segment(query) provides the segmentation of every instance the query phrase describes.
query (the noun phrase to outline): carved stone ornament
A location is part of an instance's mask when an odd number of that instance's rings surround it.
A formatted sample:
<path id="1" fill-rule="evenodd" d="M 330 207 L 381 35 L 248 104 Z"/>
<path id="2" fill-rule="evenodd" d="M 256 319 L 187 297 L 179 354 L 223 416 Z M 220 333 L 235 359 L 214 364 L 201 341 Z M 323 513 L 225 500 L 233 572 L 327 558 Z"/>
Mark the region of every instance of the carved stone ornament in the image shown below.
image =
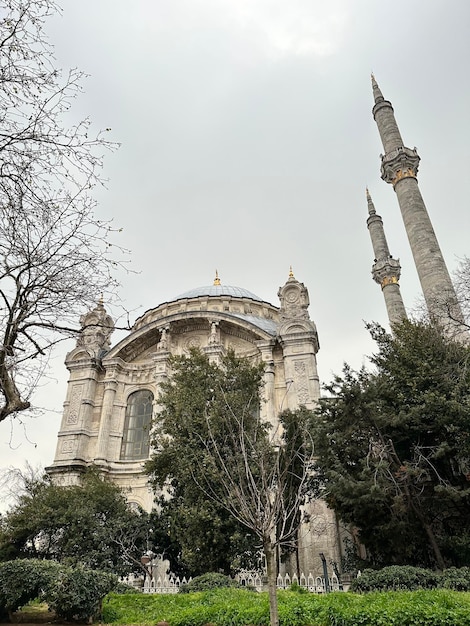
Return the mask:
<path id="1" fill-rule="evenodd" d="M 78 423 L 79 419 L 79 414 L 82 396 L 83 390 L 83 385 L 77 385 L 72 388 L 70 399 L 70 403 L 67 414 L 66 423 L 70 425 L 74 425 Z"/>
<path id="2" fill-rule="evenodd" d="M 73 452 L 75 448 L 76 443 L 74 439 L 67 439 L 62 441 L 61 448 L 61 452 L 65 454 L 69 454 Z"/>
<path id="3" fill-rule="evenodd" d="M 309 299 L 308 292 L 304 284 L 299 282 L 292 276 L 290 276 L 286 284 L 278 290 L 278 295 L 280 302 L 280 310 L 279 314 L 280 320 L 295 319 L 309 319 L 309 315 L 307 310 L 309 305 Z"/>
<path id="4" fill-rule="evenodd" d="M 167 352 L 169 348 L 170 338 L 170 328 L 171 327 L 167 326 L 160 329 L 160 339 L 157 345 L 157 352 Z"/>
<path id="5" fill-rule="evenodd" d="M 95 309 L 80 317 L 80 322 L 82 329 L 77 340 L 77 347 L 84 347 L 90 354 L 96 354 L 101 350 L 108 350 L 110 346 L 110 337 L 114 329 L 114 321 L 107 312 L 102 302 L 99 302 Z"/>

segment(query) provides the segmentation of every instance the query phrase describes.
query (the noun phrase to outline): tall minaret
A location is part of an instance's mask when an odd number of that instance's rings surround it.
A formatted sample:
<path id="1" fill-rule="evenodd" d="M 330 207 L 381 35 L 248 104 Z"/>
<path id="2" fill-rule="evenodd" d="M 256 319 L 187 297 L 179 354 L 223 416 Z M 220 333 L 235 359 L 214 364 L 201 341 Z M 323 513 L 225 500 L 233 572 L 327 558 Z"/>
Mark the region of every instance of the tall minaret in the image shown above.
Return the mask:
<path id="1" fill-rule="evenodd" d="M 420 158 L 415 148 L 411 149 L 404 146 L 395 118 L 393 108 L 390 102 L 385 100 L 373 75 L 372 84 L 374 100 L 373 115 L 378 127 L 385 154 L 380 156 L 382 160 L 381 171 L 382 179 L 391 184 L 396 192 L 426 304 L 431 318 L 436 319 L 453 335 L 462 333 L 462 326 L 459 321 L 463 318 L 451 280 L 430 219 L 418 186 L 417 175 Z"/>
<path id="2" fill-rule="evenodd" d="M 372 278 L 381 286 L 384 297 L 388 315 L 391 324 L 400 322 L 407 317 L 399 285 L 399 281 L 401 270 L 399 261 L 391 256 L 385 235 L 382 218 L 377 214 L 372 200 L 367 188 L 366 191 L 369 216 L 367 220 L 367 225 L 369 230 L 375 257 L 374 263 L 372 267 Z"/>

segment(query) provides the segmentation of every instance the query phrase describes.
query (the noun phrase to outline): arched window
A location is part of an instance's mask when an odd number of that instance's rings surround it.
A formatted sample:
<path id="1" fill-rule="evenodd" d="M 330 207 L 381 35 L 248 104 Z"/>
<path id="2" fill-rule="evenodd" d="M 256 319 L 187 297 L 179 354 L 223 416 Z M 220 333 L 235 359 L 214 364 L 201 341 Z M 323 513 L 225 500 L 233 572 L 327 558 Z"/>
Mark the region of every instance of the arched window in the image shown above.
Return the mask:
<path id="1" fill-rule="evenodd" d="M 148 390 L 143 390 L 132 393 L 128 398 L 121 449 L 120 459 L 124 460 L 134 460 L 147 459 L 149 454 L 149 434 L 153 403 L 153 394 Z"/>

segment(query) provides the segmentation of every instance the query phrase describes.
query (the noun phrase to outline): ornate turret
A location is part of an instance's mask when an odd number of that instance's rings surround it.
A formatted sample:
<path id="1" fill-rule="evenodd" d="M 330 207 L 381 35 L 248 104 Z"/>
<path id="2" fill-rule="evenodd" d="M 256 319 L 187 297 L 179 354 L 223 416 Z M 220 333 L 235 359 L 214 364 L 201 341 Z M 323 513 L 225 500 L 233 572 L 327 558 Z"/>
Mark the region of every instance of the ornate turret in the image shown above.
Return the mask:
<path id="1" fill-rule="evenodd" d="M 375 258 L 372 268 L 372 274 L 374 281 L 380 284 L 384 297 L 390 323 L 396 323 L 406 318 L 406 313 L 401 294 L 399 285 L 399 281 L 401 270 L 399 260 L 392 258 L 385 235 L 382 218 L 377 214 L 371 197 L 368 190 L 366 189 L 369 216 L 367 220 L 367 224 L 370 234 L 374 252 Z"/>
<path id="2" fill-rule="evenodd" d="M 81 331 L 77 341 L 77 347 L 84 347 L 91 356 L 96 357 L 109 350 L 110 346 L 110 337 L 114 329 L 114 322 L 111 316 L 107 312 L 101 298 L 96 307 L 92 310 L 80 317 Z"/>
<path id="3" fill-rule="evenodd" d="M 393 108 L 390 102 L 385 100 L 375 79 L 372 74 L 372 87 L 374 99 L 373 115 L 378 127 L 385 153 L 381 157 L 382 161 L 381 172 L 383 180 L 392 185 L 396 193 L 426 303 L 430 316 L 441 323 L 450 335 L 457 336 L 462 335 L 462 315 L 452 283 L 429 216 L 418 186 L 417 177 L 418 167 L 420 159 L 415 148 L 411 149 L 404 146 L 395 118 Z"/>
<path id="4" fill-rule="evenodd" d="M 279 319 L 279 336 L 283 349 L 284 370 L 285 374 L 287 403 L 283 407 L 293 409 L 300 405 L 304 405 L 311 408 L 318 400 L 320 394 L 316 358 L 319 347 L 318 336 L 315 324 L 310 319 L 308 308 L 310 302 L 307 287 L 296 279 L 290 267 L 288 281 L 277 291 L 280 302 Z"/>

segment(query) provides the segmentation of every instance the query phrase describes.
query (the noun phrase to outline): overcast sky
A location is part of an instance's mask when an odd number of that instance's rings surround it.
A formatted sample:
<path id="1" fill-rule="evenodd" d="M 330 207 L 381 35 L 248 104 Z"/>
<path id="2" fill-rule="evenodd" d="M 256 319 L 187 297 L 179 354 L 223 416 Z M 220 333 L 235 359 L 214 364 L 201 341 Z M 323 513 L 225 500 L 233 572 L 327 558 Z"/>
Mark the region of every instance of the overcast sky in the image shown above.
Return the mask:
<path id="1" fill-rule="evenodd" d="M 469 251 L 470 85 L 470 3 L 466 0 L 396 0 L 392 3 L 370 0 L 168 0 L 62 0 L 63 16 L 52 19 L 48 26 L 60 68 L 79 67 L 90 75 L 74 108 L 76 118 L 90 116 L 96 129 L 111 127 L 111 137 L 122 146 L 106 159 L 104 172 L 109 188 L 97 192 L 99 218 L 113 218 L 117 228 L 124 228 L 116 241 L 132 251 L 130 264 L 139 274 L 121 275 L 123 304 L 137 315 L 193 287 L 212 284 L 216 267 L 224 284 L 244 287 L 277 306 L 277 290 L 288 278 L 289 266 L 310 291 L 310 317 L 316 322 L 320 338 L 319 373 L 324 383 L 340 372 L 344 361 L 359 369 L 373 349 L 363 321 L 387 322 L 382 293 L 370 276 L 373 254 L 366 223 L 366 184 L 384 221 L 392 255 L 402 260 L 401 290 L 407 307 L 413 309 L 421 293 L 393 188 L 379 179 L 381 143 L 372 114 L 370 74 L 373 70 L 385 97 L 392 102 L 405 145 L 418 148 L 421 159 L 419 183 L 450 272 Z M 52 463 L 68 373 L 62 363 L 70 342 L 54 359 L 54 378 L 37 393 L 36 403 L 45 409 L 42 417 L 0 424 L 1 466 Z"/>

